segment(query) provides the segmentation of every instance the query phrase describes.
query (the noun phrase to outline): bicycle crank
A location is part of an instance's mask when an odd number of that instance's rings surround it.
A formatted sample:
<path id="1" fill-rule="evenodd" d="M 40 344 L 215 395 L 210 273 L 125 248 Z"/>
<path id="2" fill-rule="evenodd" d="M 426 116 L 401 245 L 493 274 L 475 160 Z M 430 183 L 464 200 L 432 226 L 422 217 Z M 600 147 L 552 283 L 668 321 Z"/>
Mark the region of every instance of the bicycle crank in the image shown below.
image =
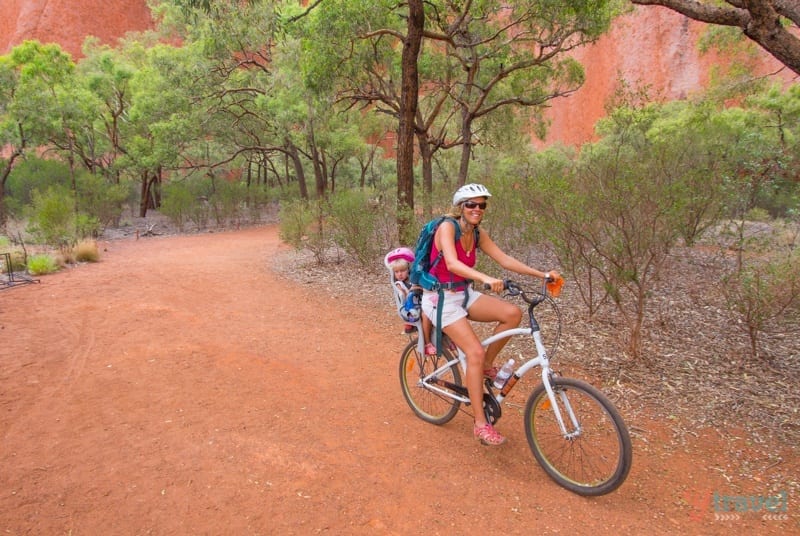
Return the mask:
<path id="1" fill-rule="evenodd" d="M 493 396 L 489 393 L 484 393 L 483 400 L 483 408 L 487 421 L 493 425 L 499 420 L 502 414 L 502 411 L 500 406 Z"/>

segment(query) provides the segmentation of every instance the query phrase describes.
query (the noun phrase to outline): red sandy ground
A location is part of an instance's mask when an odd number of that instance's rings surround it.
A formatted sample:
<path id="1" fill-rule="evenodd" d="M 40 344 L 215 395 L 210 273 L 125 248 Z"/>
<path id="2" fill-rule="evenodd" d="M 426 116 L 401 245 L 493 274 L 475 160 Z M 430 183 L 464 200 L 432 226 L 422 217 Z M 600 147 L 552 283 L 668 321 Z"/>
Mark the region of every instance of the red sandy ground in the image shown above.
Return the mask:
<path id="1" fill-rule="evenodd" d="M 41 283 L 0 291 L 0 532 L 7 534 L 457 534 L 483 532 L 518 534 L 798 534 L 795 497 L 789 496 L 787 521 L 766 520 L 751 511 L 727 522 L 715 518 L 712 494 L 768 494 L 762 483 L 729 476 L 732 458 L 720 433 L 702 432 L 683 447 L 670 447 L 666 426 L 642 416 L 633 421 L 635 466 L 621 489 L 601 498 L 582 498 L 557 486 L 539 469 L 526 444 L 519 411 L 508 410 L 498 426 L 511 440 L 500 448 L 481 447 L 471 436 L 470 417 L 460 413 L 448 426 L 436 427 L 416 419 L 402 398 L 395 369 L 403 341 L 397 320 L 386 307 L 358 305 L 349 299 L 282 279 L 270 272 L 270 258 L 282 249 L 274 226 L 243 231 L 105 242 L 101 261 L 42 278 Z"/>

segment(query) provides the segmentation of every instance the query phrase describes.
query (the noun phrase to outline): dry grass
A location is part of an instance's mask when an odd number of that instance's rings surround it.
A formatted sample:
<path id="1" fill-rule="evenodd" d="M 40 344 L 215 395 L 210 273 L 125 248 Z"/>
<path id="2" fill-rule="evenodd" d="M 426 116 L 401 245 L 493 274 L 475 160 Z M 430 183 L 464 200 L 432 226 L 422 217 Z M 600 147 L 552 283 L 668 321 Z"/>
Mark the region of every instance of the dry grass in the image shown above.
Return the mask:
<path id="1" fill-rule="evenodd" d="M 73 250 L 74 257 L 77 262 L 98 262 L 100 257 L 98 245 L 95 240 L 83 240 L 74 247 Z"/>

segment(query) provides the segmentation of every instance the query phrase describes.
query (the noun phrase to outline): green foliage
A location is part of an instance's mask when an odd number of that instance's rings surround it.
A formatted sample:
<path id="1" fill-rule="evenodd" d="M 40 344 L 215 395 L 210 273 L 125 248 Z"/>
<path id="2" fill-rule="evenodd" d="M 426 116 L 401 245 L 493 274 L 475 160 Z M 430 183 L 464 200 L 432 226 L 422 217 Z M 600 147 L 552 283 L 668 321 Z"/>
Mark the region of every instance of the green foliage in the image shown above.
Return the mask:
<path id="1" fill-rule="evenodd" d="M 210 200 L 213 205 L 217 223 L 222 225 L 226 222 L 240 223 L 244 218 L 244 209 L 249 197 L 249 193 L 245 183 L 223 180 L 218 180 L 214 191 Z"/>
<path id="2" fill-rule="evenodd" d="M 185 225 L 190 219 L 197 205 L 197 200 L 187 183 L 183 181 L 171 181 L 163 186 L 162 195 L 162 203 L 159 211 L 168 218 L 182 231 Z"/>
<path id="3" fill-rule="evenodd" d="M 56 272 L 59 268 L 58 264 L 52 256 L 48 254 L 38 254 L 30 256 L 26 270 L 33 275 L 44 275 Z"/>
<path id="4" fill-rule="evenodd" d="M 755 359 L 762 357 L 760 349 L 760 340 L 765 333 L 787 333 L 791 336 L 796 336 L 800 325 L 800 249 L 796 248 L 788 255 L 749 259 L 741 269 L 734 270 L 724 278 L 722 287 L 728 307 L 735 319 L 734 326 L 741 326 L 749 338 L 751 358 Z"/>
<path id="5" fill-rule="evenodd" d="M 327 202 L 323 200 L 309 201 L 299 200 L 282 203 L 279 213 L 280 223 L 279 237 L 285 242 L 299 250 L 306 249 L 310 251 L 319 265 L 325 261 L 325 253 L 332 244 L 332 229 L 329 228 Z"/>
<path id="6" fill-rule="evenodd" d="M 381 252 L 388 248 L 388 244 L 379 241 L 377 236 L 378 232 L 378 224 L 383 212 L 379 206 L 371 203 L 371 197 L 367 192 L 359 190 L 352 190 L 339 192 L 330 198 L 332 222 L 334 227 L 333 238 L 336 244 L 353 257 L 363 266 L 370 266 Z"/>
<path id="7" fill-rule="evenodd" d="M 39 158 L 31 156 L 19 163 L 11 172 L 6 185 L 6 200 L 11 209 L 10 214 L 18 217 L 22 215 L 24 208 L 32 203 L 34 191 L 44 192 L 51 187 L 68 188 L 71 182 L 69 168 L 62 162 L 56 160 Z"/>
<path id="8" fill-rule="evenodd" d="M 18 271 L 23 271 L 27 269 L 27 256 L 25 252 L 20 250 L 12 250 L 10 253 L 10 257 L 11 271 L 17 272 Z"/>
<path id="9" fill-rule="evenodd" d="M 29 221 L 27 230 L 35 236 L 39 242 L 52 245 L 65 250 L 70 249 L 78 240 L 98 235 L 101 227 L 98 219 L 88 214 L 75 212 L 75 198 L 72 192 L 63 187 L 51 186 L 44 193 L 34 190 L 32 194 L 32 203 L 28 208 Z"/>
<path id="10" fill-rule="evenodd" d="M 77 174 L 76 182 L 77 186 L 78 207 L 81 212 L 89 215 L 98 222 L 100 228 L 118 223 L 125 202 L 130 194 L 130 188 L 124 184 L 111 184 L 102 176 L 89 173 L 82 170 Z"/>
<path id="11" fill-rule="evenodd" d="M 687 186 L 665 171 L 659 159 L 661 155 L 650 135 L 659 113 L 653 106 L 634 106 L 615 108 L 600 127 L 603 137 L 600 141 L 583 146 L 574 168 L 569 168 L 563 160 L 552 158 L 533 169 L 556 171 L 552 174 L 539 172 L 536 177 L 536 194 L 531 200 L 534 210 L 546 220 L 543 224 L 565 269 L 571 272 L 590 311 L 595 311 L 599 303 L 609 298 L 626 321 L 628 328 L 628 350 L 634 358 L 641 353 L 642 329 L 648 297 L 678 237 L 686 199 L 691 193 Z"/>
<path id="12" fill-rule="evenodd" d="M 74 243 L 76 235 L 76 226 L 74 198 L 71 192 L 64 188 L 56 187 L 50 187 L 43 192 L 36 190 L 32 191 L 32 204 L 30 210 L 28 231 L 37 237 L 40 242 L 64 248 L 69 247 Z"/>

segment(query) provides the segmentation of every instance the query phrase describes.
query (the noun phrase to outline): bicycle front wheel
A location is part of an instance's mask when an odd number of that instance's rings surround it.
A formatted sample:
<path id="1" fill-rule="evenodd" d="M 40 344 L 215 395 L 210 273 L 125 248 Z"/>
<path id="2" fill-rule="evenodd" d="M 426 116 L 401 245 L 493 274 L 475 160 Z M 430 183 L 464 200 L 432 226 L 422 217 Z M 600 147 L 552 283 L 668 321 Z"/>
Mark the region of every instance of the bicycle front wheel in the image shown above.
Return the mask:
<path id="1" fill-rule="evenodd" d="M 457 413 L 460 405 L 459 401 L 429 389 L 421 384 L 422 379 L 442 366 L 452 358 L 446 349 L 443 356 L 427 356 L 419 353 L 416 341 L 412 341 L 403 350 L 401 356 L 399 370 L 402 392 L 407 402 L 416 415 L 427 422 L 439 425 L 449 422 Z M 456 386 L 461 386 L 461 377 L 458 365 L 454 364 L 438 375 L 438 379 Z M 439 388 L 447 390 L 439 384 Z"/>
<path id="2" fill-rule="evenodd" d="M 612 492 L 622 484 L 627 476 L 632 463 L 632 446 L 628 430 L 620 414 L 606 396 L 588 383 L 574 379 L 555 377 L 550 381 L 558 402 L 558 409 L 568 432 L 563 434 L 556 417 L 556 409 L 552 405 L 543 384 L 534 389 L 527 402 L 525 412 L 525 426 L 528 443 L 536 459 L 551 478 L 570 491 L 586 496 L 598 496 Z"/>

